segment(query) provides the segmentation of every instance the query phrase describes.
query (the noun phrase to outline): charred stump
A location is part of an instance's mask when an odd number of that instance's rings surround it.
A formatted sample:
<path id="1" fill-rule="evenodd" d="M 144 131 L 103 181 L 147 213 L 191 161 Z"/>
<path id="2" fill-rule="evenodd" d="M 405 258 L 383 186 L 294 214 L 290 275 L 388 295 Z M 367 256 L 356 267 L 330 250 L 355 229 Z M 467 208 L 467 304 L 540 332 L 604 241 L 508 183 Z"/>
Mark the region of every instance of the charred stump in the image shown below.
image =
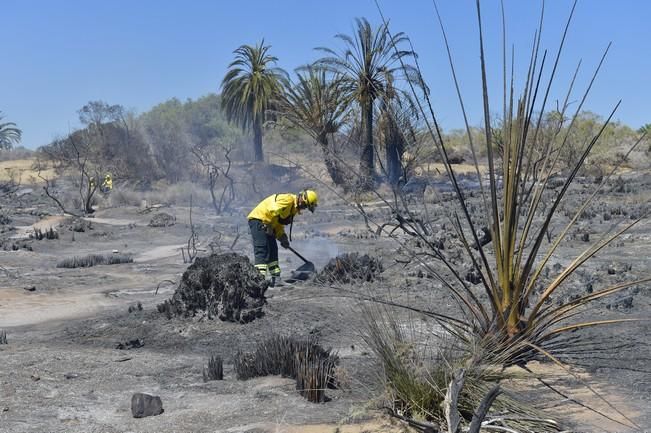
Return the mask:
<path id="1" fill-rule="evenodd" d="M 192 317 L 199 314 L 204 314 L 210 319 L 218 318 L 223 321 L 247 323 L 263 315 L 262 309 L 265 303 L 265 298 L 264 294 L 268 286 L 267 281 L 253 266 L 245 256 L 233 253 L 226 253 L 197 258 L 194 263 L 187 268 L 172 298 L 158 305 L 158 312 L 165 314 L 168 318 L 177 317 Z"/>

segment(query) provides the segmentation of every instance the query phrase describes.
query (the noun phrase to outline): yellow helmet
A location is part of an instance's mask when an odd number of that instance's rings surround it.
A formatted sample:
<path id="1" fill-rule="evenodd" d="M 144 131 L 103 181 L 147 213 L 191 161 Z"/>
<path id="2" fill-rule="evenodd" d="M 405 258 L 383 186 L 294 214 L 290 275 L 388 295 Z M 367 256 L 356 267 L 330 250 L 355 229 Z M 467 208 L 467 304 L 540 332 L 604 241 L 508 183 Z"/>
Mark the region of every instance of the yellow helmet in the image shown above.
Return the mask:
<path id="1" fill-rule="evenodd" d="M 308 189 L 303 191 L 302 190 L 301 195 L 303 200 L 307 208 L 312 212 L 314 212 L 315 208 L 317 207 L 318 201 L 318 197 L 317 193 L 313 190 Z"/>

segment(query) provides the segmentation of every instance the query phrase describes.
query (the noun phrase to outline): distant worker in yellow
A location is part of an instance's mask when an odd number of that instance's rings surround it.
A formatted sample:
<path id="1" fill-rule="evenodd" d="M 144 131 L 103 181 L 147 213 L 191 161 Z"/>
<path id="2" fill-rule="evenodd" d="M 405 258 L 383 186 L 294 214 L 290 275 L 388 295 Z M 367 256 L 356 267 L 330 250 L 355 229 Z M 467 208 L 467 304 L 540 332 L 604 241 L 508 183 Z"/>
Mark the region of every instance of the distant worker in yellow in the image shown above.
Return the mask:
<path id="1" fill-rule="evenodd" d="M 104 178 L 104 180 L 101 187 L 101 191 L 104 193 L 107 193 L 111 191 L 113 187 L 113 182 L 112 177 L 110 173 L 107 173 Z"/>
<path id="2" fill-rule="evenodd" d="M 301 210 L 307 209 L 314 213 L 318 203 L 318 197 L 315 191 L 307 189 L 297 194 L 285 193 L 274 194 L 264 199 L 251 211 L 247 217 L 252 238 L 255 258 L 255 267 L 266 277 L 268 271 L 274 285 L 276 278 L 280 277 L 281 271 L 278 260 L 278 254 L 277 239 L 283 248 L 289 248 L 290 240 L 284 230 L 284 225 L 291 225 L 295 216 L 300 214 Z"/>

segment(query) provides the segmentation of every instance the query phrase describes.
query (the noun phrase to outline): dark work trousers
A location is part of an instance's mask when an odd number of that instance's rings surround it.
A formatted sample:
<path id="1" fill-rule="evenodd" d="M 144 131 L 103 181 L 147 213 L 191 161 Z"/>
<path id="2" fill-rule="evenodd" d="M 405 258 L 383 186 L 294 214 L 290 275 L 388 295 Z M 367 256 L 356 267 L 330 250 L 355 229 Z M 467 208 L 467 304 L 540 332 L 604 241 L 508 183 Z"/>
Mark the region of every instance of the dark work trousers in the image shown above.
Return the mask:
<path id="1" fill-rule="evenodd" d="M 255 262 L 255 266 L 264 276 L 269 271 L 272 276 L 280 276 L 280 271 L 278 260 L 278 251 L 277 242 L 275 236 L 267 234 L 265 226 L 260 220 L 252 219 L 248 221 L 253 244 Z"/>

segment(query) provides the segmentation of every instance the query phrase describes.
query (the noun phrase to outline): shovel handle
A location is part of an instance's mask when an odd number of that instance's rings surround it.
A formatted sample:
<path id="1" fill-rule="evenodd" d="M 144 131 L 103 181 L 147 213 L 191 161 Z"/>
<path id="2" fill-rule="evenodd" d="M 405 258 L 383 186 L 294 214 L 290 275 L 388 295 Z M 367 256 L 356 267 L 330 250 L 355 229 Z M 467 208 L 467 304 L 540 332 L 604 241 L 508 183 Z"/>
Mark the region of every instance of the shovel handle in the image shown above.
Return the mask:
<path id="1" fill-rule="evenodd" d="M 290 246 L 287 248 L 291 251 L 302 260 L 306 263 L 310 263 L 310 262 L 294 249 Z"/>

